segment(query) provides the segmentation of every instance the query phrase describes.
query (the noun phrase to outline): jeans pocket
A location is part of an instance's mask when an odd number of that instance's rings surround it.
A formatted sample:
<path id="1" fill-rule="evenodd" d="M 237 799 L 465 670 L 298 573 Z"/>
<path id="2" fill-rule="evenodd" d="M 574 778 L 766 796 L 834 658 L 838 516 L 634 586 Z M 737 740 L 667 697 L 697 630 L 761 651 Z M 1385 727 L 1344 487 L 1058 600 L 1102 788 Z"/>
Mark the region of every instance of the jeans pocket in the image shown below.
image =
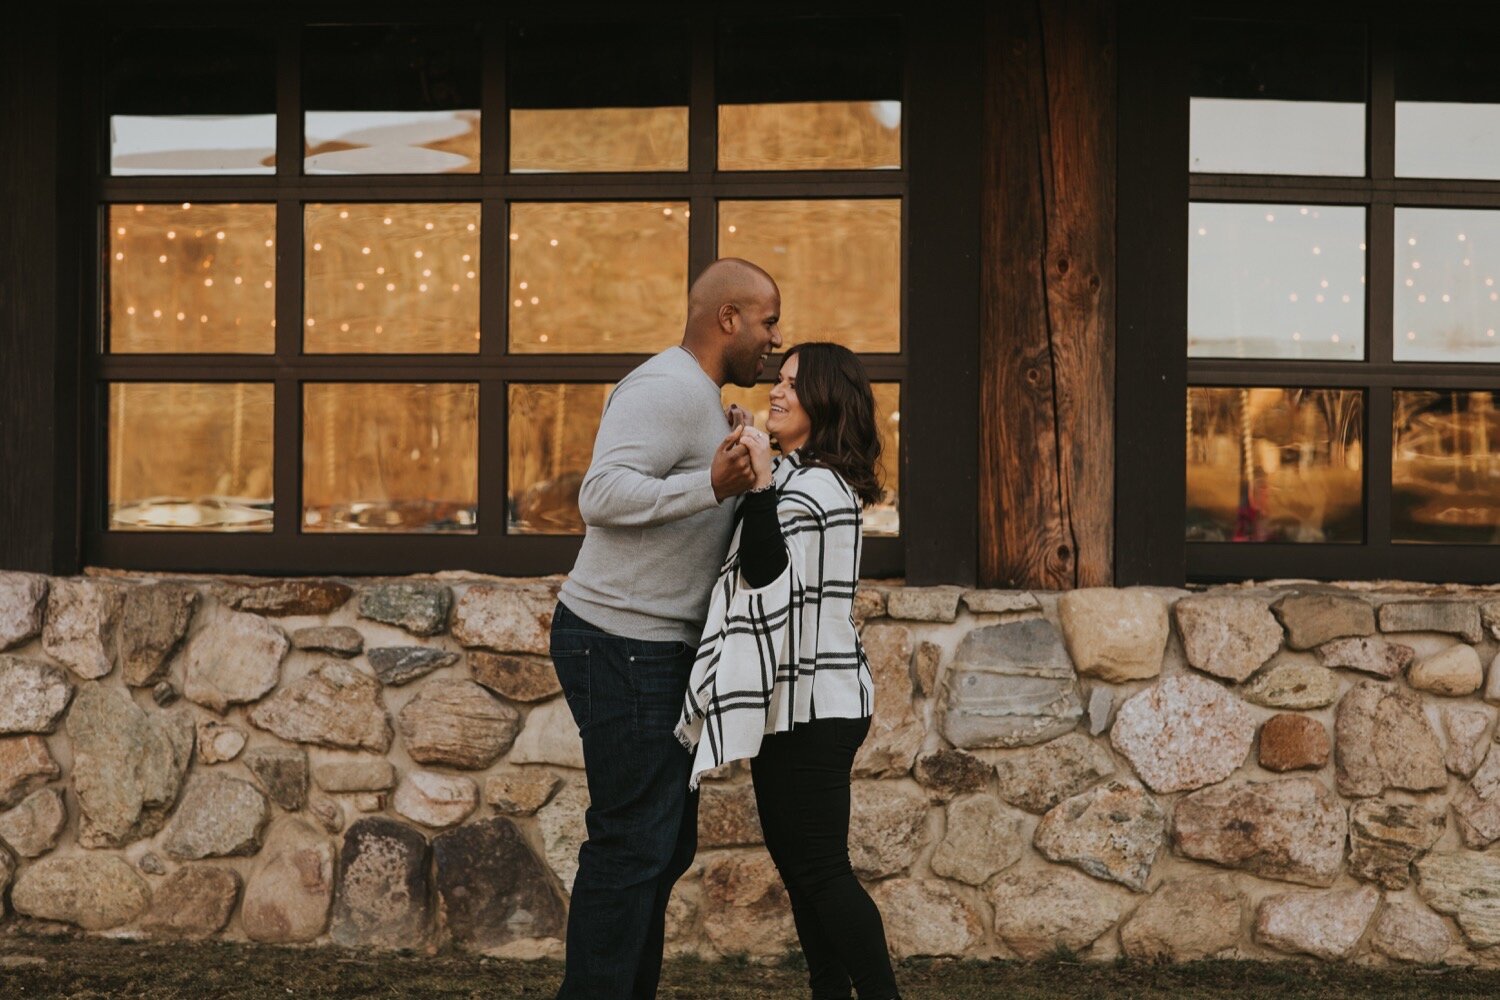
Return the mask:
<path id="1" fill-rule="evenodd" d="M 591 654 L 587 646 L 562 648 L 554 644 L 551 654 L 555 670 L 571 713 L 580 730 L 587 726 L 591 718 L 590 703 L 591 686 L 590 682 Z"/>
<path id="2" fill-rule="evenodd" d="M 634 699 L 635 728 L 639 735 L 671 734 L 681 717 L 689 678 L 695 657 L 695 647 L 685 642 L 655 643 L 629 657 L 630 683 Z"/>

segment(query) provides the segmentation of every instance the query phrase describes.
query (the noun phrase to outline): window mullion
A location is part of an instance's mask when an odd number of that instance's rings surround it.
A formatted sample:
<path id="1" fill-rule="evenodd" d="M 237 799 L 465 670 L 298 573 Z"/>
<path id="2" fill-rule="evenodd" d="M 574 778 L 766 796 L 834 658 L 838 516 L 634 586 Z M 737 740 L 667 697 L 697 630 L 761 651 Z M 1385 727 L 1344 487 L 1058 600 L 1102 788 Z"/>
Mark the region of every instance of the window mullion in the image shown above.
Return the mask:
<path id="1" fill-rule="evenodd" d="M 1371 177 L 1378 181 L 1391 180 L 1395 173 L 1395 90 L 1394 23 L 1388 18 L 1373 18 L 1368 30 L 1370 83 L 1367 108 L 1368 148 L 1368 169 Z"/>

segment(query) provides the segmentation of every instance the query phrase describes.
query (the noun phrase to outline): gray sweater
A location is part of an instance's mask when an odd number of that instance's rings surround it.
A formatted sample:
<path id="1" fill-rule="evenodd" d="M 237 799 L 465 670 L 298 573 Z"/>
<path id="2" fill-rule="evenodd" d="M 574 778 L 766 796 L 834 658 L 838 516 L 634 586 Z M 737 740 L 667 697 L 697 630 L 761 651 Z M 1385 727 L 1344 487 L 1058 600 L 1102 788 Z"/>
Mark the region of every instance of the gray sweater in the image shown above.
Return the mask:
<path id="1" fill-rule="evenodd" d="M 635 639 L 698 642 L 708 610 L 710 593 L 725 557 L 733 526 L 734 500 L 716 501 L 709 475 L 714 453 L 728 431 L 719 390 L 687 350 L 675 346 L 643 363 L 618 384 L 606 403 L 589 468 L 580 490 L 579 507 L 587 532 L 577 562 L 561 590 L 561 600 L 576 615 L 612 634 Z"/>

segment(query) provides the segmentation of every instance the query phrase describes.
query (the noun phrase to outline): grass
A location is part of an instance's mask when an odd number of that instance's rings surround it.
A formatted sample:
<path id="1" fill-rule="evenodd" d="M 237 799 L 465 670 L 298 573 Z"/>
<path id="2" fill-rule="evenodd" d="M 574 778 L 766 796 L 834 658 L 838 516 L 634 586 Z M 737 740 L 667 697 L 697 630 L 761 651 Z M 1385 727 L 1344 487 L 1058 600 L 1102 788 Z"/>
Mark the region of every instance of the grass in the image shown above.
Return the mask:
<path id="1" fill-rule="evenodd" d="M 426 955 L 352 951 L 330 948 L 292 949 L 226 943 L 151 945 L 95 938 L 55 939 L 0 939 L 0 997 L 57 1000 L 256 1000 L 293 997 L 303 1000 L 354 1000 L 358 998 L 419 998 L 423 1000 L 491 1000 L 515 997 L 552 998 L 562 971 L 556 962 L 502 961 L 468 954 Z M 1061 955 L 1042 962 L 909 961 L 897 973 L 906 1000 L 1061 1000 L 1153 998 L 1235 1000 L 1251 997 L 1320 1000 L 1427 1000 L 1500 996 L 1500 970 L 1377 968 L 1303 963 L 1207 962 L 1178 966 L 1079 963 Z M 794 1000 L 805 995 L 805 971 L 795 959 L 776 965 L 683 959 L 666 963 L 660 997 L 675 1000 Z"/>

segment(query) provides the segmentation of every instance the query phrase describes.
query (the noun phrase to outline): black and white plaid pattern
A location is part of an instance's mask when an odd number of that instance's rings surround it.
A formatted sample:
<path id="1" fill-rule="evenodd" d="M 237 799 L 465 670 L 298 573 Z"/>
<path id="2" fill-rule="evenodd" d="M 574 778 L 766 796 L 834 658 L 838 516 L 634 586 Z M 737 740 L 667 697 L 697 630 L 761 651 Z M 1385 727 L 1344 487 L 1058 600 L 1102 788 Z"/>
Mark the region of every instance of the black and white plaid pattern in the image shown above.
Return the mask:
<path id="1" fill-rule="evenodd" d="M 804 465 L 796 452 L 780 460 L 774 470 L 778 517 L 788 552 L 788 566 L 776 580 L 761 588 L 748 588 L 739 574 L 739 527 L 715 587 L 676 735 L 695 756 L 689 786 L 696 789 L 702 774 L 728 761 L 756 756 L 764 734 L 789 731 L 794 725 L 818 718 L 862 718 L 873 712 L 873 678 L 853 620 L 853 601 L 857 585 L 862 539 L 861 504 L 839 476 L 826 468 Z"/>

